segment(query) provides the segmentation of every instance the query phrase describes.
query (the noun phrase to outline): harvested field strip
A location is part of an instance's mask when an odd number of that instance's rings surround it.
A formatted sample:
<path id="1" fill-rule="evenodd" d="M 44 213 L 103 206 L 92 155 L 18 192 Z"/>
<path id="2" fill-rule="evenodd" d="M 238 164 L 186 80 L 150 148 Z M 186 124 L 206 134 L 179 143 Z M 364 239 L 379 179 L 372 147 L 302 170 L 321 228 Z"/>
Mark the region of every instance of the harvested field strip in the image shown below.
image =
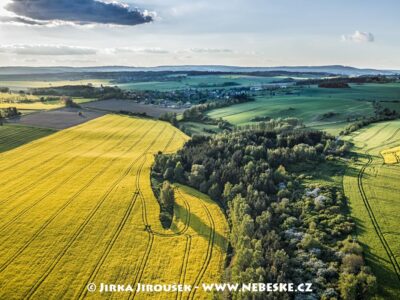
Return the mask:
<path id="1" fill-rule="evenodd" d="M 0 126 L 0 161 L 2 161 L 2 156 L 1 152 L 4 152 L 15 148 L 30 142 L 37 139 L 42 138 L 55 132 L 52 130 L 22 126 L 17 126 L 11 125 L 5 124 L 7 125 Z"/>
<path id="2" fill-rule="evenodd" d="M 202 281 L 213 282 L 221 279 L 226 252 L 228 227 L 221 209 L 205 195 L 183 186 L 176 186 L 176 203 L 173 223 L 170 230 L 163 229 L 159 220 L 159 205 L 154 197 L 150 183 L 150 168 L 158 151 L 173 152 L 179 149 L 187 139 L 183 133 L 164 122 L 109 115 L 54 134 L 8 152 L 1 156 L 3 170 L 2 175 L 8 182 L 5 187 L 1 186 L 0 227 L 0 298 L 46 299 L 51 298 L 100 298 L 100 293 L 87 293 L 86 284 L 104 282 L 130 284 L 134 281 L 153 283 L 182 283 L 191 284 Z M 141 293 L 125 295 L 137 299 L 187 299 L 192 296 L 187 293 Z M 211 296 L 198 290 L 195 299 L 207 299 Z M 18 159 L 15 155 L 21 155 L 26 160 Z M 47 163 L 38 165 L 41 160 Z M 38 166 L 33 170 L 29 166 Z"/>

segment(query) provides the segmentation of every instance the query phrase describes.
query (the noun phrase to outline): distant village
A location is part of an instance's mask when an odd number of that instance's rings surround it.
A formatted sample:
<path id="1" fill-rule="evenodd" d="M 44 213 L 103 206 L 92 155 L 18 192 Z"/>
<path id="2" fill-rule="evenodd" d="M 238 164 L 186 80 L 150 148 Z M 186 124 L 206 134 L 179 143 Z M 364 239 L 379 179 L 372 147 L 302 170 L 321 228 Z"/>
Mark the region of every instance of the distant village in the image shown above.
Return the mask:
<path id="1" fill-rule="evenodd" d="M 253 97 L 262 93 L 268 93 L 272 95 L 278 90 L 287 88 L 286 84 L 272 84 L 268 85 L 264 85 L 248 87 L 222 88 L 213 89 L 195 88 L 190 88 L 179 90 L 163 91 L 149 90 L 143 91 L 133 90 L 124 92 L 124 98 L 134 101 L 141 104 L 151 104 L 166 108 L 177 109 L 187 109 L 192 107 L 193 105 L 200 104 L 210 101 L 221 100 L 227 100 L 242 95 Z"/>

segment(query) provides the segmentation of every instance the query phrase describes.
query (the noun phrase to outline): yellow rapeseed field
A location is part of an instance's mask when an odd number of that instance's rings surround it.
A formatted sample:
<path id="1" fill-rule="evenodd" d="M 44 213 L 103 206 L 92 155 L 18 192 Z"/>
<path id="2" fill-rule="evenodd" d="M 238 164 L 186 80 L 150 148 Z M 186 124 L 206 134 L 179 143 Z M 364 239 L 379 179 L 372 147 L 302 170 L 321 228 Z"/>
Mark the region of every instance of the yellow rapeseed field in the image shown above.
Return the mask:
<path id="1" fill-rule="evenodd" d="M 387 149 L 381 152 L 381 154 L 383 157 L 386 164 L 392 164 L 399 163 L 400 161 L 400 146 L 397 147 L 389 149 Z"/>
<path id="2" fill-rule="evenodd" d="M 126 284 L 144 283 L 149 284 L 176 283 L 197 285 L 206 282 L 220 282 L 226 253 L 228 224 L 220 208 L 206 196 L 187 187 L 175 185 L 176 203 L 174 220 L 170 230 L 163 230 L 159 220 L 159 206 L 150 186 L 150 169 L 157 151 L 176 152 L 188 138 L 183 133 L 164 122 L 112 115 L 108 115 L 78 126 L 64 130 L 10 151 L 0 154 L 0 299 L 80 299 L 84 298 L 139 299 L 208 299 L 212 296 L 199 289 L 184 293 L 110 293 L 88 292 L 87 285 L 91 283 Z"/>
<path id="3" fill-rule="evenodd" d="M 61 102 L 59 103 L 55 103 L 49 104 L 38 102 L 33 102 L 31 103 L 0 103 L 0 109 L 3 108 L 14 107 L 18 109 L 19 110 L 46 110 L 59 108 L 64 106 Z"/>

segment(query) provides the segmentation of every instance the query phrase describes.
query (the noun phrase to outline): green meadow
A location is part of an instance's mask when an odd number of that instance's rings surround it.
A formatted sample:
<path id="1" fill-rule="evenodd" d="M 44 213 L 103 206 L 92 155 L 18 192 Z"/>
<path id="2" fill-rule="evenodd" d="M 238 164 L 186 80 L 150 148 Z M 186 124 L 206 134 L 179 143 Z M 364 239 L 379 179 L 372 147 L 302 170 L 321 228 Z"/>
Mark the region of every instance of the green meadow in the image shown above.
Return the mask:
<path id="1" fill-rule="evenodd" d="M 256 97 L 256 101 L 232 106 L 214 110 L 207 114 L 213 118 L 222 118 L 236 125 L 242 125 L 251 124 L 253 119 L 257 117 L 266 117 L 275 118 L 294 117 L 303 119 L 305 123 L 309 126 L 324 130 L 336 134 L 346 127 L 355 117 L 369 116 L 373 114 L 373 100 L 385 101 L 381 104 L 392 109 L 400 109 L 400 102 L 391 102 L 400 100 L 400 83 L 393 83 L 391 84 L 375 84 L 353 85 L 348 89 L 327 89 L 319 88 L 314 86 L 301 88 L 291 89 L 286 93 L 281 91 L 275 95 L 262 96 Z"/>

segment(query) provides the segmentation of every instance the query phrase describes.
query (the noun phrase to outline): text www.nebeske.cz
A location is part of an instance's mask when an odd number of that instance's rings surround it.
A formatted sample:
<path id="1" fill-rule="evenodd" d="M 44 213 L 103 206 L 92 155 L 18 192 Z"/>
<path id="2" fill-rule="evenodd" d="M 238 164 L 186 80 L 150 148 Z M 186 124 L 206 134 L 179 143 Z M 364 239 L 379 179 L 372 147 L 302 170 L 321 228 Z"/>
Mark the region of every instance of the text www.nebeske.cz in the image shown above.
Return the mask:
<path id="1" fill-rule="evenodd" d="M 139 283 L 135 285 L 131 285 L 109 284 L 101 283 L 97 291 L 101 293 L 128 292 L 145 293 L 174 292 L 189 292 L 195 289 L 200 289 L 206 292 L 222 292 L 226 291 L 235 292 L 251 292 L 255 293 L 274 292 L 294 292 L 307 293 L 312 292 L 312 283 L 302 283 L 297 285 L 293 283 L 250 283 L 246 284 L 226 283 L 204 283 L 198 286 L 187 285 L 183 284 L 145 284 Z M 89 292 L 95 292 L 97 289 L 95 284 L 91 282 L 88 286 Z"/>

